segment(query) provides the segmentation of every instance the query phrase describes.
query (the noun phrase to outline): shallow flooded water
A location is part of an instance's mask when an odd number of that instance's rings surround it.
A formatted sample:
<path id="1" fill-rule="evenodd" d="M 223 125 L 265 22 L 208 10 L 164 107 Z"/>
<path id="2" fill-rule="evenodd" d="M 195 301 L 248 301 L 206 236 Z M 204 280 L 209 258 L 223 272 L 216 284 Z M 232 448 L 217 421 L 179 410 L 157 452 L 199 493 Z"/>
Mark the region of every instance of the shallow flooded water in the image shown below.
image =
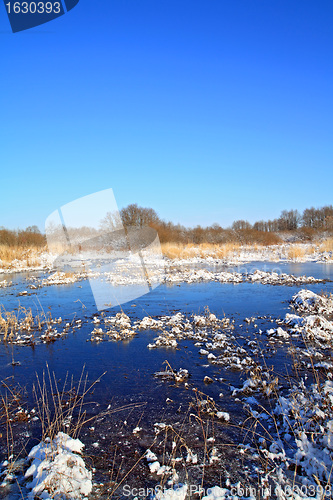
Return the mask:
<path id="1" fill-rule="evenodd" d="M 141 427 L 146 428 L 140 447 L 149 446 L 149 432 L 156 422 L 177 422 L 195 396 L 193 390 L 200 391 L 218 401 L 234 422 L 241 420 L 242 412 L 236 400 L 230 396 L 232 388 L 241 386 L 247 374 L 210 363 L 193 340 L 185 339 L 179 340 L 177 348 L 163 347 L 148 350 L 147 346 L 157 335 L 157 331 L 143 330 L 127 341 L 90 342 L 93 327 L 93 317 L 104 318 L 97 310 L 88 280 L 66 285 L 45 286 L 34 290 L 29 287 L 32 278 L 42 279 L 45 275 L 41 273 L 27 273 L 0 277 L 12 281 L 11 287 L 0 289 L 0 302 L 6 310 L 15 310 L 20 306 L 37 311 L 51 312 L 53 318 L 58 317 L 74 326 L 67 335 L 51 343 L 31 345 L 12 345 L 4 342 L 0 342 L 0 377 L 13 386 L 18 384 L 27 390 L 26 398 L 32 404 L 31 386 L 36 382 L 36 372 L 40 378 L 47 365 L 59 381 L 63 381 L 67 373 L 78 381 L 84 366 L 90 382 L 99 381 L 88 396 L 96 413 L 111 404 L 115 408 L 132 403 L 144 406 L 118 413 L 116 420 L 102 419 L 98 430 L 91 432 L 85 429 L 82 436 L 92 454 L 94 442 L 103 440 L 110 432 L 114 437 L 125 436 L 124 425 L 130 437 L 139 420 Z M 247 349 L 250 341 L 257 341 L 261 351 L 256 353 L 256 360 L 261 364 L 265 356 L 265 364 L 274 366 L 275 370 L 285 375 L 291 370 L 292 359 L 287 350 L 291 343 L 290 339 L 273 346 L 259 331 L 264 332 L 289 311 L 289 301 L 300 288 L 307 288 L 315 292 L 333 292 L 333 282 L 296 286 L 276 286 L 257 283 L 244 283 L 234 284 L 214 282 L 163 284 L 150 293 L 122 306 L 122 311 L 133 321 L 147 317 L 171 316 L 179 311 L 189 317 L 194 314 L 205 314 L 206 307 L 219 318 L 227 317 L 234 321 L 233 337 L 235 346 Z M 250 272 L 256 269 L 286 273 L 298 276 L 306 275 L 325 280 L 333 279 L 333 266 L 322 264 L 300 264 L 252 263 L 236 268 L 222 268 L 229 271 Z M 155 377 L 155 373 L 165 369 L 166 360 L 175 371 L 181 368 L 189 371 L 188 387 Z M 117 307 L 104 312 L 108 316 L 114 315 L 121 310 Z M 209 377 L 211 383 L 204 382 L 204 377 Z M 18 295 L 26 290 L 27 295 Z"/>
<path id="2" fill-rule="evenodd" d="M 104 342 L 97 345 L 87 341 L 93 328 L 89 320 L 97 313 L 88 280 L 68 285 L 47 286 L 36 290 L 29 290 L 26 280 L 32 275 L 11 275 L 12 287 L 0 289 L 0 302 L 6 310 L 13 310 L 21 306 L 37 311 L 50 311 L 53 317 L 61 316 L 64 321 L 83 320 L 82 328 L 51 344 L 38 345 L 34 347 L 0 344 L 0 375 L 2 379 L 12 374 L 18 381 L 22 376 L 26 383 L 34 378 L 35 372 L 45 367 L 45 363 L 61 377 L 68 371 L 76 377 L 81 371 L 84 363 L 91 378 L 96 379 L 106 370 L 104 381 L 112 394 L 136 394 L 141 388 L 145 392 L 151 385 L 150 374 L 160 368 L 165 359 L 177 366 L 181 364 L 193 365 L 192 350 L 178 352 L 168 348 L 151 350 L 145 347 L 156 336 L 156 332 L 141 332 L 134 338 L 126 342 Z M 236 325 L 251 316 L 271 316 L 275 318 L 283 317 L 288 310 L 288 302 L 300 287 L 263 285 L 259 283 L 246 283 L 234 284 L 209 282 L 161 285 L 150 293 L 122 306 L 122 310 L 132 319 L 140 319 L 147 316 L 171 315 L 179 311 L 187 315 L 204 313 L 204 309 L 207 305 L 210 311 L 220 317 L 224 316 L 235 319 L 236 328 L 235 335 L 240 332 Z M 332 270 L 328 265 L 308 264 L 288 264 L 283 266 L 282 272 L 298 275 L 309 275 L 323 279 L 333 277 Z M 302 286 L 318 293 L 322 291 L 332 291 L 333 283 L 329 282 Z M 245 268 L 249 270 L 262 267 L 266 272 L 277 268 L 275 264 L 258 266 L 253 263 Z M 116 314 L 121 309 L 116 307 L 106 311 L 107 316 Z M 29 296 L 17 296 L 23 290 L 28 290 Z M 10 366 L 13 358 L 21 365 Z M 148 377 L 149 381 L 143 386 L 143 381 Z"/>
<path id="3" fill-rule="evenodd" d="M 126 342 L 103 342 L 99 344 L 88 342 L 93 327 L 90 320 L 97 312 L 90 286 L 87 280 L 68 285 L 47 286 L 33 291 L 28 288 L 29 280 L 32 276 L 41 278 L 44 273 L 26 273 L 9 276 L 14 285 L 8 288 L 0 289 L 0 302 L 6 310 L 13 310 L 21 306 L 37 311 L 51 311 L 52 317 L 61 317 L 66 322 L 80 320 L 84 322 L 82 327 L 53 343 L 38 345 L 34 347 L 0 344 L 0 379 L 13 376 L 17 382 L 29 383 L 35 379 L 35 372 L 45 369 L 45 362 L 61 378 L 68 372 L 77 378 L 85 364 L 90 379 L 97 379 L 102 373 L 107 372 L 101 382 L 109 396 L 153 394 L 156 388 L 156 380 L 152 379 L 152 374 L 161 368 L 166 358 L 172 366 L 190 369 L 196 382 L 201 378 L 206 369 L 202 367 L 202 361 L 196 356 L 197 350 L 186 344 L 186 349 L 175 350 L 168 348 L 149 350 L 147 346 L 156 336 L 156 332 L 142 331 L 134 338 Z M 235 320 L 235 336 L 242 335 L 247 327 L 243 322 L 243 330 L 238 327 L 245 318 L 254 316 L 283 317 L 288 310 L 289 302 L 292 296 L 301 287 L 263 285 L 259 283 L 247 283 L 233 284 L 213 282 L 163 284 L 149 294 L 124 305 L 122 309 L 132 319 L 140 319 L 147 316 L 171 315 L 179 311 L 187 315 L 204 313 L 204 309 L 207 305 L 210 311 L 220 317 L 226 316 Z M 282 264 L 252 263 L 242 267 L 242 272 L 249 272 L 255 269 L 284 272 L 298 276 L 308 275 L 323 279 L 333 279 L 333 266 L 322 264 Z M 332 291 L 333 283 L 329 282 L 302 286 L 318 293 L 322 291 Z M 117 307 L 106 311 L 106 315 L 114 315 L 121 309 Z M 261 328 L 270 327 L 268 321 L 262 321 Z M 28 291 L 29 295 L 17 296 L 24 290 Z M 13 359 L 21 364 L 15 366 L 11 364 Z"/>

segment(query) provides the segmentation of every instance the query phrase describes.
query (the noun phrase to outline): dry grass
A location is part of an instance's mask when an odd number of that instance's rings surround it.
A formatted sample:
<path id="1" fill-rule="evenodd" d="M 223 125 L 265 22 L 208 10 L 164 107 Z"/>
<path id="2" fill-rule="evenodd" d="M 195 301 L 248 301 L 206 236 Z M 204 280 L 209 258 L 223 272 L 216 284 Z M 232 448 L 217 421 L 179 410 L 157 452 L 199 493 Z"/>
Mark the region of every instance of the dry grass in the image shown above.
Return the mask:
<path id="1" fill-rule="evenodd" d="M 33 316 L 31 309 L 28 309 L 20 306 L 17 311 L 7 311 L 2 305 L 0 308 L 0 332 L 3 341 L 15 341 L 16 337 L 22 333 L 32 333 L 32 332 L 45 330 L 46 335 L 51 329 L 53 321 L 50 310 L 46 314 L 43 310 L 40 314 Z"/>
<path id="2" fill-rule="evenodd" d="M 29 450 L 28 443 L 19 443 L 18 431 L 21 435 L 22 429 L 14 423 L 29 423 L 33 414 L 38 417 L 38 423 L 40 431 L 40 442 L 51 443 L 53 450 L 53 441 L 61 431 L 74 439 L 78 438 L 83 427 L 104 419 L 109 419 L 111 414 L 126 411 L 130 412 L 135 408 L 143 406 L 143 403 L 131 403 L 122 407 L 112 409 L 110 404 L 104 411 L 95 412 L 96 401 L 92 399 L 95 385 L 99 383 L 105 372 L 96 380 L 90 383 L 84 366 L 77 382 L 67 373 L 64 381 L 60 382 L 55 373 L 50 371 L 46 363 L 46 369 L 40 378 L 36 372 L 36 381 L 33 385 L 32 392 L 35 405 L 34 410 L 29 410 L 26 402 L 22 401 L 23 395 L 20 386 L 12 388 L 5 380 L 0 383 L 0 437 L 7 442 L 8 464 L 2 474 L 8 484 L 16 483 L 16 488 L 21 492 L 14 498 L 28 498 L 21 489 L 22 483 L 22 478 L 26 469 L 26 457 Z M 73 465 L 70 461 L 66 463 L 67 468 L 63 471 L 57 471 L 57 475 L 50 483 L 46 484 L 44 492 L 49 492 L 47 498 L 59 498 L 53 495 L 55 485 L 64 475 L 65 483 L 68 472 Z M 68 492 L 60 489 L 59 493 L 63 493 L 60 498 L 75 498 L 67 496 Z M 54 454 L 58 454 L 54 445 Z M 49 458 L 53 460 L 53 451 Z M 10 493 L 6 498 L 11 498 Z"/>
<path id="3" fill-rule="evenodd" d="M 88 385 L 88 377 L 83 367 L 78 383 L 74 383 L 73 377 L 69 378 L 67 373 L 64 383 L 61 387 L 54 372 L 50 373 L 47 365 L 47 373 L 43 372 L 42 380 L 36 375 L 37 381 L 33 388 L 33 393 L 36 404 L 36 410 L 42 426 L 42 440 L 48 437 L 52 440 L 59 432 L 63 432 L 75 438 L 77 437 L 83 425 L 90 421 L 84 409 L 84 400 L 87 394 L 91 392 L 93 388 L 100 379 Z"/>
<path id="4" fill-rule="evenodd" d="M 240 248 L 240 244 L 234 243 L 216 244 L 204 243 L 197 245 L 192 244 L 170 243 L 162 243 L 162 252 L 164 256 L 172 259 L 188 259 L 196 257 L 200 257 L 204 258 L 206 257 L 221 258 L 219 259 L 225 258 L 229 256 Z"/>
<path id="5" fill-rule="evenodd" d="M 287 251 L 287 255 L 289 259 L 295 260 L 299 260 L 303 259 L 308 251 L 306 250 L 309 250 L 303 247 L 305 246 L 297 245 L 292 245 Z"/>
<path id="6" fill-rule="evenodd" d="M 326 239 L 322 244 L 320 248 L 320 250 L 324 252 L 328 252 L 333 251 L 333 237 Z"/>
<path id="7" fill-rule="evenodd" d="M 31 247 L 32 248 L 21 247 L 23 246 L 14 246 L 0 245 L 0 268 L 7 269 L 11 267 L 14 261 L 25 261 L 28 268 L 29 267 L 34 267 L 40 264 L 39 259 L 40 254 L 47 249 L 44 247 L 39 249 Z"/>
<path id="8" fill-rule="evenodd" d="M 25 256 L 27 252 L 27 250 L 21 247 L 16 246 L 12 246 L 0 245 L 0 260 L 2 261 L 2 265 L 10 264 L 14 259 L 22 260 Z"/>

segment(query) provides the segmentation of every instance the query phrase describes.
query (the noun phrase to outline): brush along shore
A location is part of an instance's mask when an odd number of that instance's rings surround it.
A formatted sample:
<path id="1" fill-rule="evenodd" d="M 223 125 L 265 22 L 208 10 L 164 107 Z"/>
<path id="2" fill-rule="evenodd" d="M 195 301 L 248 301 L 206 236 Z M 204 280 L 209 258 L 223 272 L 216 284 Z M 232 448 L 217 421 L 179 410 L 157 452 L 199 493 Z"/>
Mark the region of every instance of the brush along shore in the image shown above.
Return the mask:
<path id="1" fill-rule="evenodd" d="M 214 244 L 203 243 L 198 245 L 190 244 L 166 243 L 161 244 L 162 253 L 167 261 L 178 263 L 187 262 L 197 263 L 214 260 L 223 263 L 235 265 L 246 262 L 256 261 L 271 262 L 322 262 L 329 263 L 333 262 L 333 237 L 320 242 L 302 243 L 284 243 L 266 246 L 257 244 L 249 245 L 241 245 L 236 243 Z M 6 274 L 34 270 L 52 270 L 57 255 L 50 253 L 44 248 L 40 249 L 32 248 L 14 248 L 1 246 L 0 251 L 0 274 Z"/>

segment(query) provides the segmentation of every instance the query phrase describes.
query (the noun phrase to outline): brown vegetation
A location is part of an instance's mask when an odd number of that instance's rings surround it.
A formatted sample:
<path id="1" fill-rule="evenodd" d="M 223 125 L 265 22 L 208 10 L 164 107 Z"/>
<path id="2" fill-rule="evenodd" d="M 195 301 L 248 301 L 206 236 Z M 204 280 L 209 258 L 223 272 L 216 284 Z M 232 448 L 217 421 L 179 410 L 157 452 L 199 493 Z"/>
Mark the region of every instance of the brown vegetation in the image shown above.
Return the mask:
<path id="1" fill-rule="evenodd" d="M 297 210 L 283 211 L 278 219 L 263 221 L 257 221 L 253 225 L 245 220 L 237 220 L 228 228 L 223 228 L 217 223 L 207 227 L 197 226 L 191 228 L 161 220 L 157 213 L 151 208 L 140 207 L 136 204 L 130 204 L 115 215 L 110 213 L 102 222 L 102 226 L 109 229 L 121 227 L 121 223 L 127 228 L 149 226 L 156 230 L 163 247 L 163 252 L 167 257 L 188 258 L 198 254 L 204 256 L 213 255 L 222 258 L 227 256 L 233 251 L 235 246 L 246 245 L 277 245 L 287 240 L 300 242 L 315 241 L 323 237 L 333 235 L 333 206 L 325 206 L 321 208 L 307 208 L 301 215 Z M 22 230 L 12 231 L 0 227 L 0 268 L 9 268 L 14 260 L 26 261 L 28 268 L 38 265 L 38 255 L 46 246 L 46 239 L 35 225 Z M 293 247 L 289 253 L 289 258 L 296 259 L 304 257 L 304 249 Z M 332 251 L 332 236 L 322 244 L 320 251 Z M 87 232 L 87 239 L 92 238 L 91 234 Z M 95 228 L 85 228 L 91 232 Z M 60 254 L 65 249 L 59 249 Z"/>
<path id="2" fill-rule="evenodd" d="M 147 225 L 157 230 L 161 243 L 173 243 L 187 245 L 192 244 L 196 245 L 205 243 L 222 245 L 232 243 L 244 245 L 257 243 L 261 245 L 272 245 L 282 243 L 280 233 L 287 233 L 301 241 L 311 241 L 317 238 L 324 231 L 329 232 L 333 230 L 333 206 L 327 206 L 317 209 L 313 208 L 304 210 L 303 216 L 296 210 L 284 210 L 278 219 L 266 221 L 259 221 L 252 224 L 245 220 L 237 220 L 228 228 L 222 228 L 218 223 L 205 227 L 198 226 L 191 228 L 161 220 L 158 215 L 153 209 L 140 207 L 134 203 L 121 210 L 120 214 L 122 222 L 125 227 L 135 226 L 140 227 Z"/>
<path id="3" fill-rule="evenodd" d="M 0 245 L 8 246 L 13 247 L 40 247 L 45 246 L 46 242 L 45 236 L 40 233 L 39 229 L 35 226 L 30 226 L 24 230 L 13 231 L 0 227 Z"/>
<path id="4" fill-rule="evenodd" d="M 298 260 L 304 258 L 304 257 L 306 253 L 306 249 L 303 247 L 299 245 L 292 245 L 288 250 L 288 257 L 293 260 Z M 309 252 L 309 249 L 307 249 L 307 252 Z"/>
<path id="5" fill-rule="evenodd" d="M 333 237 L 325 240 L 322 244 L 320 248 L 321 251 L 327 251 L 325 252 L 333 251 Z"/>
<path id="6" fill-rule="evenodd" d="M 44 247 L 37 248 L 33 246 L 29 248 L 21 246 L 8 246 L 4 244 L 0 244 L 0 268 L 8 269 L 12 264 L 16 260 L 21 262 L 26 260 L 26 267 L 37 267 L 40 263 L 38 258 L 41 250 L 44 250 Z"/>

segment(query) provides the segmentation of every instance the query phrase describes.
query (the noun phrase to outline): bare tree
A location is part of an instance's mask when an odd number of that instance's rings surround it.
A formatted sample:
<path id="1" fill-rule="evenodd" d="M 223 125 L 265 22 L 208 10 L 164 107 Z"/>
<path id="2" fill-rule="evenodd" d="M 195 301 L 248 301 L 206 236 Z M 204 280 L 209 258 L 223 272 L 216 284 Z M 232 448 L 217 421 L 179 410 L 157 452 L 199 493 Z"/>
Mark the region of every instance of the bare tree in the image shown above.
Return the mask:
<path id="1" fill-rule="evenodd" d="M 118 211 L 114 211 L 112 212 L 107 212 L 106 216 L 101 220 L 100 226 L 102 230 L 109 231 L 113 231 L 118 230 L 122 228 L 122 223 L 120 215 Z"/>
<path id="2" fill-rule="evenodd" d="M 288 210 L 283 210 L 278 220 L 278 226 L 279 230 L 296 230 L 298 227 L 301 220 L 301 216 L 298 210 L 294 210 L 286 211 Z"/>
<path id="3" fill-rule="evenodd" d="M 242 220 L 236 220 L 238 221 L 234 221 L 232 225 L 232 229 L 235 231 L 238 231 L 250 229 L 252 228 L 252 226 L 248 221 Z"/>
<path id="4" fill-rule="evenodd" d="M 125 227 L 134 226 L 138 227 L 149 226 L 153 224 L 158 224 L 160 221 L 158 216 L 156 212 L 152 208 L 148 208 L 140 207 L 136 204 L 131 204 L 121 210 L 120 213 L 121 219 Z"/>

